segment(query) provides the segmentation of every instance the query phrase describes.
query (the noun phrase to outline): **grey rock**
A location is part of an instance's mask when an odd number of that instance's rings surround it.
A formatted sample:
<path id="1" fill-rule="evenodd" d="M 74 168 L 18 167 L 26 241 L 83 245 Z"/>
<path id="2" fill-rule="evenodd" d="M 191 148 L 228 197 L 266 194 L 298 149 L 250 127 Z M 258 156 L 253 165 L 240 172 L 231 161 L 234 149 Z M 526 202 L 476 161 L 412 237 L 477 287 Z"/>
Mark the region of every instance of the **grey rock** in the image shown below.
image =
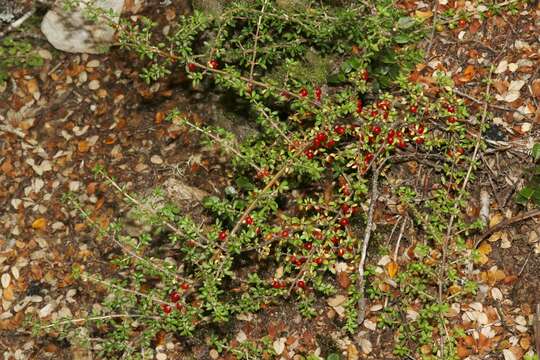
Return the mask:
<path id="1" fill-rule="evenodd" d="M 85 17 L 85 10 L 88 11 L 87 6 L 88 0 L 82 0 L 79 4 L 71 9 L 66 9 L 62 7 L 60 2 L 52 9 L 48 11 L 43 20 L 41 25 L 41 29 L 49 42 L 58 50 L 75 53 L 84 53 L 97 54 L 106 52 L 112 41 L 115 33 L 114 27 L 109 26 L 106 19 L 100 19 L 96 22 L 89 20 Z M 112 10 L 116 14 L 120 15 L 124 5 L 124 0 L 99 0 L 95 2 L 95 6 L 106 11 Z M 109 20 L 118 23 L 118 16 Z"/>

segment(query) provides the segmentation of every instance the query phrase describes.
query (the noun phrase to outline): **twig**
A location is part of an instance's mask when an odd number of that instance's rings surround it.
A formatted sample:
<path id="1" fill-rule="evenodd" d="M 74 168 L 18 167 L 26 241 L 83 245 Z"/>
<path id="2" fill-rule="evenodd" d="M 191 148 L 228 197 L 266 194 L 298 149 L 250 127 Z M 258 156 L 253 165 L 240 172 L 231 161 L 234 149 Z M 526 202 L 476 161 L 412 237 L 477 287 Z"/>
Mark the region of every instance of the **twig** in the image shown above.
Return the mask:
<path id="1" fill-rule="evenodd" d="M 85 318 L 71 319 L 63 321 L 40 327 L 39 329 L 45 329 L 53 327 L 71 323 L 75 324 L 79 322 L 93 321 L 100 320 L 119 318 L 147 318 L 159 320 L 160 318 L 156 316 L 143 315 L 133 314 L 112 314 L 110 315 L 98 316 Z"/>
<path id="2" fill-rule="evenodd" d="M 478 247 L 481 242 L 492 234 L 503 229 L 504 228 L 513 224 L 533 217 L 540 216 L 540 209 L 533 209 L 520 215 L 510 218 L 512 219 L 507 219 L 488 229 L 482 233 L 476 242 L 474 247 Z"/>
<path id="3" fill-rule="evenodd" d="M 370 204 L 362 246 L 360 262 L 358 266 L 358 289 L 359 293 L 358 308 L 358 316 L 357 321 L 359 325 L 364 321 L 365 317 L 366 304 L 365 291 L 365 264 L 367 255 L 367 251 L 373 225 L 373 215 L 378 195 L 378 180 L 379 174 L 385 162 L 384 160 L 381 165 L 377 168 L 374 171 L 372 182 L 372 186 Z"/>
<path id="4" fill-rule="evenodd" d="M 433 8 L 433 13 L 432 26 L 429 45 L 426 50 L 426 60 L 430 55 L 430 53 L 433 45 L 436 28 L 438 11 L 438 7 L 439 1 L 435 0 L 435 4 Z"/>
<path id="5" fill-rule="evenodd" d="M 463 198 L 464 191 L 469 182 L 473 167 L 479 152 L 482 139 L 481 130 L 477 134 L 476 142 L 470 164 L 468 169 L 459 194 L 454 206 L 454 213 L 451 215 L 447 229 L 446 236 L 444 236 L 442 247 L 442 259 L 439 274 L 438 295 L 440 304 L 442 303 L 444 278 L 445 278 L 447 255 L 448 257 L 447 250 L 453 229 L 454 222 L 456 217 L 455 212 L 457 212 L 462 196 Z M 484 107 L 479 127 L 481 129 L 487 118 L 488 108 L 488 104 L 484 102 Z M 491 78 L 493 71 L 493 66 L 492 66 L 488 77 L 489 81 L 486 90 L 486 96 L 489 96 L 491 89 Z M 445 343 L 445 337 L 441 335 L 440 344 L 440 349 L 441 355 L 444 355 Z"/>
<path id="6" fill-rule="evenodd" d="M 399 250 L 400 244 L 404 231 L 408 218 L 406 217 L 404 217 L 400 230 L 396 244 L 393 257 L 393 261 L 396 263 Z"/>
<path id="7" fill-rule="evenodd" d="M 529 115 L 527 114 L 526 114 L 517 109 L 513 109 L 508 107 L 503 106 L 489 103 L 480 100 L 468 94 L 457 89 L 453 89 L 452 91 L 458 95 L 462 97 L 466 98 L 478 104 L 482 105 L 486 105 L 492 108 L 504 111 L 511 112 L 516 112 L 525 117 Z"/>
<path id="8" fill-rule="evenodd" d="M 266 6 L 268 1 L 266 0 L 265 1 L 262 7 L 261 12 L 259 16 L 255 35 L 254 45 L 252 59 L 251 58 L 250 74 L 249 79 L 252 80 L 253 78 L 253 74 L 255 65 L 255 61 L 257 52 L 257 48 L 258 44 L 260 27 L 262 22 L 262 20 Z"/>
<path id="9" fill-rule="evenodd" d="M 22 16 L 18 19 L 12 23 L 2 32 L 0 32 L 0 40 L 10 32 L 21 26 L 24 22 L 34 14 L 36 10 L 37 9 L 33 8 L 27 12 Z"/>

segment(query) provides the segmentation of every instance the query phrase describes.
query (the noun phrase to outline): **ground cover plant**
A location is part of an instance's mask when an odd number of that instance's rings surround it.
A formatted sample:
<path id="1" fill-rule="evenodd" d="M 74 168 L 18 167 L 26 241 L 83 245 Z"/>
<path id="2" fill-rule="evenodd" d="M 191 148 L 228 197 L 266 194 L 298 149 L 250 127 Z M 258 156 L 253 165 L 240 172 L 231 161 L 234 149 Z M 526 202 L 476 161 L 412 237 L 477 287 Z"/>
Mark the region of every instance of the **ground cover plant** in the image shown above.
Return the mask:
<path id="1" fill-rule="evenodd" d="M 482 260 L 483 250 L 468 237 L 483 227 L 482 220 L 466 211 L 469 187 L 479 163 L 478 154 L 484 147 L 482 135 L 490 116 L 487 107 L 474 119 L 453 90 L 453 80 L 440 71 L 429 85 L 415 80 L 414 69 L 423 56 L 415 45 L 428 31 L 420 17 L 408 16 L 391 1 L 378 1 L 376 5 L 262 1 L 232 2 L 219 14 L 196 13 L 179 18 L 177 26 L 164 35 L 149 18 L 126 19 L 119 24 L 119 40 L 122 51 L 139 57 L 142 77 L 149 85 L 183 71 L 195 84 L 232 97 L 258 131 L 242 141 L 226 130 L 205 125 L 178 109 L 169 113 L 166 120 L 177 124 L 185 134 L 199 138 L 201 145 L 230 158 L 229 185 L 221 195 L 204 198 L 205 221 L 201 224 L 172 203 L 153 201 L 164 194 L 158 189 L 147 199 L 129 193 L 104 164 L 94 167 L 95 176 L 121 194 L 151 230 L 137 237 L 126 235 L 121 219 L 104 228 L 94 221 L 91 211 L 78 202 L 76 194 L 66 193 L 65 201 L 96 228 L 96 235 L 115 243 L 122 254 L 113 256 L 115 275 L 107 278 L 77 266 L 72 273 L 80 281 L 109 289 L 101 307 L 93 309 L 85 320 L 59 319 L 55 324 L 36 324 L 36 332 L 46 330 L 93 347 L 104 358 L 152 358 L 154 340 L 163 331 L 184 338 L 209 333 L 208 342 L 218 353 L 234 355 L 237 359 L 270 358 L 279 352 L 269 341 L 233 343 L 231 336 L 215 330 L 237 317 L 293 301 L 304 318 L 316 317 L 325 301 L 340 315 L 342 328 L 354 335 L 363 326 L 393 329 L 396 356 L 404 358 L 457 359 L 466 332 L 452 323 L 453 303 L 474 297 L 478 285 L 467 276 Z M 369 303 L 381 299 L 387 305 L 375 316 Z M 491 92 L 491 82 L 486 81 L 486 98 Z M 305 353 L 307 360 L 318 356 Z"/>

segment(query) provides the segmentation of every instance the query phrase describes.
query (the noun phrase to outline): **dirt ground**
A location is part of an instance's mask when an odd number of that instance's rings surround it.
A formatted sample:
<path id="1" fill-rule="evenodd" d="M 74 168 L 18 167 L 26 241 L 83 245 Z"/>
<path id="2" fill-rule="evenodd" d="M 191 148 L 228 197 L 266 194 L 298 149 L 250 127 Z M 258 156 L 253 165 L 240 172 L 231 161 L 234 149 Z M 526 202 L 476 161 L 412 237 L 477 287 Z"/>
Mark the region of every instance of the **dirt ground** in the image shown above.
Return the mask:
<path id="1" fill-rule="evenodd" d="M 0 93 L 0 274 L 5 274 L 0 293 L 0 351 L 6 359 L 91 359 L 86 351 L 51 337 L 35 338 L 23 328 L 25 314 L 38 311 L 42 319 L 81 314 L 99 300 L 99 294 L 81 286 L 71 278 L 72 265 L 81 264 L 106 272 L 111 270 L 105 262 L 114 250 L 113 244 L 100 241 L 79 216 L 62 201 L 62 194 L 68 190 L 78 192 L 81 203 L 94 211 L 95 220 L 105 224 L 111 219 L 123 215 L 126 210 L 117 197 L 105 191 L 92 175 L 92 168 L 97 164 L 103 165 L 133 192 L 144 192 L 172 178 L 210 194 L 219 194 L 227 183 L 226 160 L 200 147 L 196 137 L 184 136 L 176 126 L 163 120 L 166 113 L 176 106 L 208 123 L 228 123 L 218 94 L 191 89 L 181 71 L 166 81 L 148 88 L 138 77 L 131 57 L 117 49 L 105 55 L 66 54 L 56 51 L 42 39 L 33 39 L 35 47 L 51 55 L 42 68 L 12 70 L 12 77 Z M 540 61 L 540 6 L 528 5 L 515 14 L 505 12 L 482 21 L 473 20 L 453 30 L 436 31 L 423 45 L 429 51 L 424 65 L 417 69 L 417 75 L 423 76 L 437 69 L 448 71 L 476 116 L 483 111 L 484 79 L 489 75 L 476 70 L 486 62 L 494 64 L 493 85 L 494 99 L 488 106 L 494 117 L 487 150 L 482 158 L 478 187 L 473 193 L 479 203 L 482 190 L 490 195 L 493 222 L 509 221 L 527 210 L 515 205 L 514 196 L 523 184 L 522 172 L 531 165 L 530 144 L 540 139 L 540 90 L 535 93 L 534 80 L 539 78 Z M 478 276 L 487 276 L 496 269 L 504 272 L 504 280 L 495 284 L 503 297 L 478 296 L 483 306 L 496 308 L 505 325 L 498 344 L 505 341 L 521 349 L 514 358 L 519 359 L 533 346 L 534 333 L 530 322 L 535 304 L 540 301 L 540 217 L 536 216 L 504 227 L 487 238 L 492 250 Z M 298 351 L 320 351 L 321 357 L 343 349 L 351 360 L 356 358 L 391 359 L 392 334 L 375 332 L 366 335 L 374 346 L 370 355 L 350 348 L 355 339 L 344 338 L 340 331 L 340 319 L 325 303 L 317 304 L 322 314 L 309 322 L 300 318 L 295 309 L 269 307 L 249 321 L 235 321 L 227 332 L 243 332 L 249 337 L 286 338 L 288 352 L 283 357 L 293 359 Z M 159 347 L 173 359 L 187 358 L 212 359 L 204 339 L 182 340 L 167 338 Z M 469 359 L 508 359 L 497 343 L 480 350 Z M 174 2 L 170 6 L 155 5 L 154 16 L 164 21 L 165 10 L 180 13 L 186 9 Z M 518 99 L 505 102 L 510 83 L 525 80 Z M 247 124 L 239 122 L 229 125 L 240 137 L 251 130 Z M 403 4 L 411 11 L 428 11 L 432 7 L 410 1 Z M 195 203 L 190 208 L 195 214 L 201 207 Z M 490 292 L 495 283 L 487 281 Z"/>

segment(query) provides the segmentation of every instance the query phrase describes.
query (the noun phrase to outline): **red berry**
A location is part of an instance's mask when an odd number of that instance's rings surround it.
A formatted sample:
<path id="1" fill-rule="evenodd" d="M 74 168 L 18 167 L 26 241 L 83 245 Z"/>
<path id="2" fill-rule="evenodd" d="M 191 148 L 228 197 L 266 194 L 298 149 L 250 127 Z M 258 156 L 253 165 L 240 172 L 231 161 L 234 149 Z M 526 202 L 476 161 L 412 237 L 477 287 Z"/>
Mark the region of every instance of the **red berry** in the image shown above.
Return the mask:
<path id="1" fill-rule="evenodd" d="M 175 304 L 175 306 L 177 310 L 181 310 L 183 306 L 182 303 L 178 302 Z"/>
<path id="2" fill-rule="evenodd" d="M 331 149 L 334 145 L 335 147 L 336 142 L 332 139 L 328 141 L 326 145 L 326 148 Z"/>
<path id="3" fill-rule="evenodd" d="M 171 301 L 175 302 L 179 301 L 181 297 L 179 293 L 175 291 L 173 291 L 170 295 L 170 297 Z"/>
<path id="4" fill-rule="evenodd" d="M 315 97 L 317 101 L 320 101 L 321 100 L 322 92 L 321 88 L 317 87 L 315 90 Z"/>
<path id="5" fill-rule="evenodd" d="M 374 158 L 374 154 L 370 153 L 367 153 L 365 156 L 365 163 L 367 164 L 371 162 Z"/>
<path id="6" fill-rule="evenodd" d="M 289 236 L 289 232 L 287 230 L 283 230 L 281 233 L 282 238 L 283 237 L 287 237 Z"/>
<path id="7" fill-rule="evenodd" d="M 418 134 L 421 135 L 424 133 L 424 129 L 425 130 L 423 125 L 419 125 L 417 131 Z"/>
<path id="8" fill-rule="evenodd" d="M 189 284 L 185 283 L 183 283 L 182 285 L 181 283 L 181 287 L 184 291 L 185 290 L 189 289 Z"/>
<path id="9" fill-rule="evenodd" d="M 303 88 L 302 88 L 299 93 L 299 96 L 303 97 L 307 97 L 308 96 L 308 92 L 307 89 Z"/>
<path id="10" fill-rule="evenodd" d="M 379 135 L 381 132 L 381 127 L 377 125 L 372 126 L 372 130 L 371 128 L 373 134 L 375 135 Z"/>
<path id="11" fill-rule="evenodd" d="M 346 129 L 343 125 L 336 125 L 334 128 L 334 132 L 339 135 L 343 135 L 345 133 Z"/>
<path id="12" fill-rule="evenodd" d="M 369 77 L 369 74 L 367 70 L 363 70 L 362 73 L 362 78 L 364 81 L 368 81 Z"/>
<path id="13" fill-rule="evenodd" d="M 309 150 L 305 150 L 304 153 L 308 159 L 313 159 L 314 157 L 314 152 L 312 150 L 308 149 Z"/>
<path id="14" fill-rule="evenodd" d="M 312 261 L 317 265 L 321 265 L 323 261 L 323 259 L 319 257 L 317 258 L 316 258 Z"/>
<path id="15" fill-rule="evenodd" d="M 247 216 L 246 216 L 244 220 L 245 224 L 250 225 L 252 225 L 254 222 L 253 218 L 251 218 L 253 217 L 249 215 Z"/>
<path id="16" fill-rule="evenodd" d="M 454 113 L 455 111 L 455 110 L 454 106 L 450 105 L 447 106 L 447 111 L 451 113 Z"/>
<path id="17" fill-rule="evenodd" d="M 410 112 L 413 114 L 416 114 L 418 110 L 419 109 L 415 106 L 411 106 L 410 108 Z"/>
<path id="18" fill-rule="evenodd" d="M 334 245 L 338 245 L 340 241 L 338 237 L 336 236 L 334 236 L 331 240 Z"/>
<path id="19" fill-rule="evenodd" d="M 308 242 L 304 244 L 304 248 L 307 250 L 311 250 L 313 246 L 314 245 L 310 242 Z"/>
<path id="20" fill-rule="evenodd" d="M 424 143 L 424 138 L 422 137 L 420 137 L 416 139 L 416 144 L 420 144 L 419 145 Z"/>
<path id="21" fill-rule="evenodd" d="M 397 130 L 396 135 L 398 138 L 402 138 L 403 136 L 403 132 L 402 131 L 398 131 Z"/>
<path id="22" fill-rule="evenodd" d="M 457 118 L 453 116 L 451 117 L 449 117 L 448 120 L 449 123 L 453 123 L 457 122 Z"/>
<path id="23" fill-rule="evenodd" d="M 396 132 L 392 129 L 390 129 L 388 133 L 388 136 L 394 137 L 395 133 Z"/>
<path id="24" fill-rule="evenodd" d="M 172 310 L 171 306 L 167 304 L 161 304 L 161 307 L 163 311 L 165 314 L 169 314 Z"/>
<path id="25" fill-rule="evenodd" d="M 316 140 L 320 141 L 322 143 L 326 141 L 327 139 L 327 135 L 321 132 L 316 135 Z"/>
<path id="26" fill-rule="evenodd" d="M 317 239 L 320 239 L 318 240 L 322 239 L 323 235 L 321 231 L 319 230 L 317 230 L 313 232 L 313 236 Z"/>
<path id="27" fill-rule="evenodd" d="M 342 204 L 341 207 L 341 211 L 346 214 L 350 211 L 350 206 L 347 204 Z"/>
<path id="28" fill-rule="evenodd" d="M 221 241 L 225 241 L 226 240 L 228 235 L 226 231 L 220 231 L 218 235 L 218 237 Z"/>
<path id="29" fill-rule="evenodd" d="M 460 19 L 458 22 L 459 26 L 461 27 L 465 27 L 467 25 L 467 21 L 463 19 Z"/>
<path id="30" fill-rule="evenodd" d="M 349 220 L 346 218 L 342 218 L 339 223 L 340 223 L 340 225 L 344 227 L 348 225 L 349 225 Z"/>
<path id="31" fill-rule="evenodd" d="M 400 139 L 397 146 L 402 149 L 405 149 L 407 145 L 406 144 L 403 140 L 404 139 Z"/>
<path id="32" fill-rule="evenodd" d="M 341 248 L 340 247 L 337 251 L 337 255 L 341 257 L 343 257 L 345 253 L 345 249 Z"/>
<path id="33" fill-rule="evenodd" d="M 208 62 L 210 63 L 209 64 L 210 68 L 214 69 L 218 69 L 220 64 L 219 63 L 217 60 L 213 59 L 212 60 Z"/>
<path id="34" fill-rule="evenodd" d="M 357 113 L 361 113 L 363 109 L 363 103 L 361 99 L 358 99 L 357 102 Z"/>
<path id="35" fill-rule="evenodd" d="M 383 101 L 378 102 L 377 107 L 382 110 L 387 111 L 388 111 L 389 107 L 389 102 L 385 100 Z"/>
<path id="36" fill-rule="evenodd" d="M 275 280 L 273 280 L 272 285 L 273 288 L 277 289 L 281 288 L 281 285 L 279 281 Z"/>
<path id="37" fill-rule="evenodd" d="M 388 133 L 387 141 L 389 145 L 392 145 L 394 142 L 394 136 L 389 134 Z"/>
<path id="38" fill-rule="evenodd" d="M 377 110 L 373 110 L 370 112 L 370 116 L 372 117 L 376 117 L 378 116 L 378 112 Z"/>
<path id="39" fill-rule="evenodd" d="M 188 70 L 189 72 L 193 72 L 196 71 L 197 67 L 194 63 L 189 63 L 188 66 Z"/>
<path id="40" fill-rule="evenodd" d="M 313 142 L 313 144 L 312 149 L 316 149 L 320 147 L 321 143 L 322 142 L 318 139 L 314 139 Z"/>
<path id="41" fill-rule="evenodd" d="M 290 94 L 288 93 L 290 92 L 284 91 L 283 91 L 279 94 L 286 99 L 289 99 Z"/>
<path id="42" fill-rule="evenodd" d="M 299 280 L 297 283 L 298 287 L 304 289 L 306 285 L 304 280 Z"/>

